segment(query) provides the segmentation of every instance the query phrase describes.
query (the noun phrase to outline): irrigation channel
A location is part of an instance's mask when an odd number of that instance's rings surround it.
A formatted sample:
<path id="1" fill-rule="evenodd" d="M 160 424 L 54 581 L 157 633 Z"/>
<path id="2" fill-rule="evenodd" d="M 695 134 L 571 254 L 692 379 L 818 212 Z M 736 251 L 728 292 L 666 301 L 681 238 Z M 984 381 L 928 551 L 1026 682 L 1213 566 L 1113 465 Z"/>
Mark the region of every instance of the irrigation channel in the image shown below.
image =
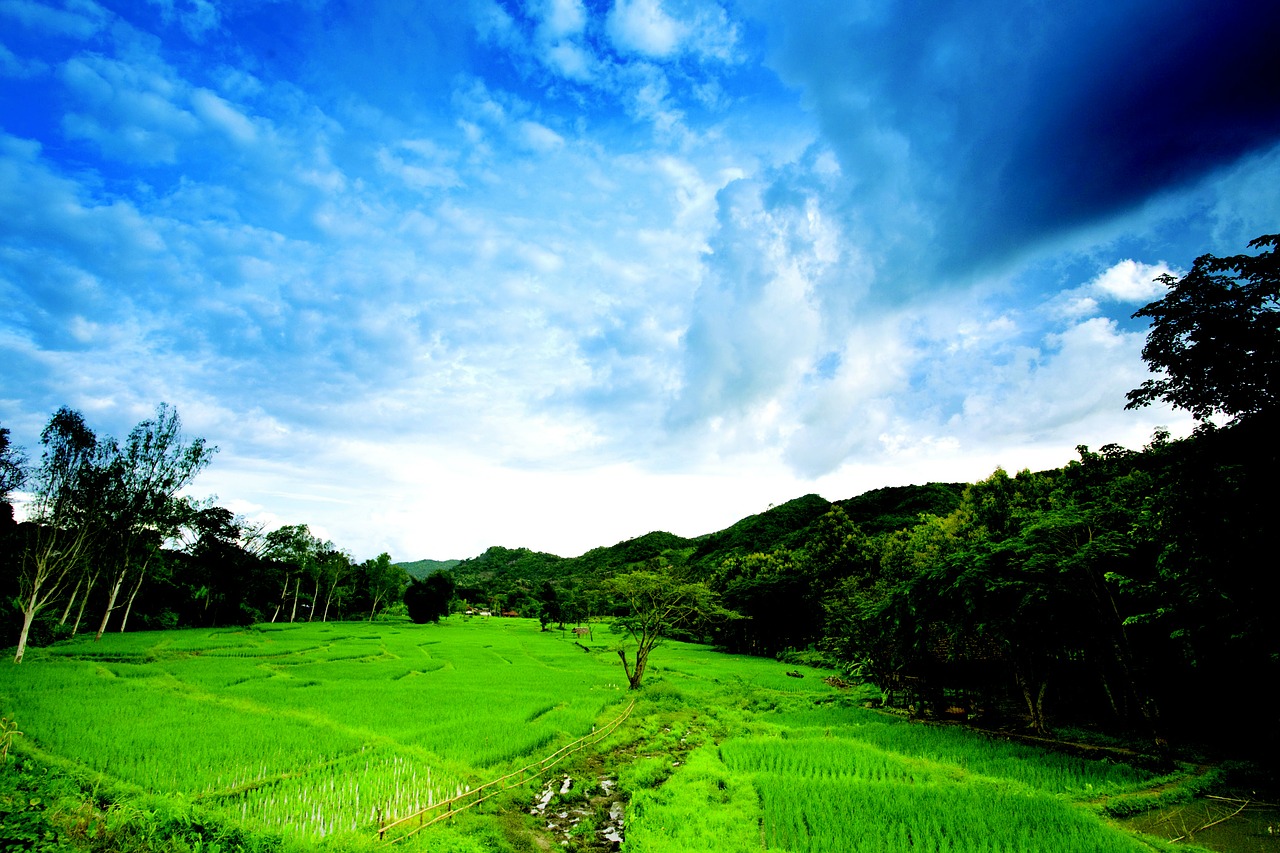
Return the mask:
<path id="1" fill-rule="evenodd" d="M 388 845 L 406 839 L 436 823 L 450 818 L 488 799 L 543 775 L 569 757 L 603 740 L 628 718 L 635 706 L 633 699 L 621 714 L 601 728 L 570 743 L 541 759 L 454 797 L 431 804 L 411 814 L 389 821 L 383 819 L 379 824 L 378 839 Z"/>

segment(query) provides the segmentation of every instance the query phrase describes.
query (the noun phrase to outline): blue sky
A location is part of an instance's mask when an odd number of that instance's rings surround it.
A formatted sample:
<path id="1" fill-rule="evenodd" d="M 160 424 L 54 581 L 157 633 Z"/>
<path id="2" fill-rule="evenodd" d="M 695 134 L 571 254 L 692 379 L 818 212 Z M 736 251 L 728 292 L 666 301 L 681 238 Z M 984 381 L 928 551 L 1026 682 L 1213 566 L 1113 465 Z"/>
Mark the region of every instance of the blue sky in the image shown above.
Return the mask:
<path id="1" fill-rule="evenodd" d="M 191 491 L 265 524 L 305 523 L 362 559 L 387 549 L 396 559 L 468 557 L 495 543 L 571 555 L 657 529 L 696 536 L 809 491 L 837 500 L 876 487 L 1065 464 L 1078 444 L 1142 446 L 1158 424 L 1185 433 L 1187 417 L 1163 408 L 1124 412 L 1124 393 L 1143 381 L 1143 328 L 1128 316 L 1161 293 L 1153 278 L 1186 270 L 1199 253 L 1241 253 L 1251 238 L 1280 229 L 1280 6 L 1269 2 L 715 2 L 711 0 L 470 0 L 420 3 L 0 0 L 0 422 L 36 457 L 39 431 L 58 405 L 77 407 L 97 430 L 122 436 L 164 400 L 221 452 Z"/>

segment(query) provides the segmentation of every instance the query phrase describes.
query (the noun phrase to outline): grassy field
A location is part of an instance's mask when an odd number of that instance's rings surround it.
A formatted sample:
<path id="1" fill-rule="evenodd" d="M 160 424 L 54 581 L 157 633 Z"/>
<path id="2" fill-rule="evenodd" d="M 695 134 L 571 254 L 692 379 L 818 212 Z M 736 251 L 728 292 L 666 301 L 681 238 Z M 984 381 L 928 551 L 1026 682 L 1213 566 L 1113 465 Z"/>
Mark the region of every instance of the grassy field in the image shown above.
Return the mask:
<path id="1" fill-rule="evenodd" d="M 379 817 L 402 815 L 484 783 L 592 731 L 618 715 L 632 698 L 613 650 L 618 640 L 598 626 L 588 654 L 561 632 L 542 633 L 531 620 L 452 618 L 439 625 L 345 623 L 261 626 L 245 630 L 151 632 L 73 640 L 33 652 L 22 665 L 0 667 L 0 711 L 25 734 L 14 738 L 14 750 L 99 790 L 100 837 L 110 836 L 110 819 L 158 822 L 156 815 L 178 812 L 223 828 L 185 840 L 158 832 L 138 850 L 373 849 Z M 861 707 L 862 694 L 828 686 L 819 671 L 785 666 L 774 661 L 719 654 L 700 646 L 669 642 L 658 649 L 633 717 L 592 751 L 591 766 L 613 772 L 628 799 L 625 851 L 974 851 L 1137 851 L 1151 848 L 1106 824 L 1087 803 L 1151 786 L 1151 774 L 1127 765 L 1062 756 L 954 729 L 908 723 Z M 540 783 L 531 783 L 393 850 L 540 850 L 541 828 L 527 807 Z M 64 833 L 82 849 L 95 849 L 91 831 Z M 68 826 L 65 807 L 49 819 Z"/>

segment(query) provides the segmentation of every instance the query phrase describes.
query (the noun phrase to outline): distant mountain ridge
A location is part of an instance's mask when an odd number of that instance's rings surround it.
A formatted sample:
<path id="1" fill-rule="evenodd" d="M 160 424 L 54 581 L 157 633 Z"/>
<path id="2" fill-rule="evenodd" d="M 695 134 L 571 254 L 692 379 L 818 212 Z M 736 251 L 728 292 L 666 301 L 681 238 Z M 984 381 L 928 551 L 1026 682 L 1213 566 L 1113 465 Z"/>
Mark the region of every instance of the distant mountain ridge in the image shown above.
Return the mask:
<path id="1" fill-rule="evenodd" d="M 916 485 L 875 489 L 852 498 L 833 502 L 815 494 L 805 495 L 745 518 L 722 530 L 690 539 L 659 530 L 608 546 L 597 547 L 578 557 L 568 558 L 524 548 L 491 547 L 478 556 L 461 560 L 421 560 L 399 564 L 417 578 L 439 570 L 449 570 L 461 588 L 517 581 L 537 584 L 544 581 L 606 576 L 659 557 L 690 566 L 694 574 L 708 574 L 729 557 L 780 549 L 800 549 L 809 538 L 808 529 L 837 503 L 869 536 L 910 525 L 923 513 L 945 515 L 959 505 L 966 483 L 929 483 Z"/>
<path id="2" fill-rule="evenodd" d="M 402 562 L 393 564 L 404 568 L 411 577 L 421 579 L 436 571 L 452 569 L 462 561 L 458 559 L 442 560 L 421 559 L 409 562 Z"/>

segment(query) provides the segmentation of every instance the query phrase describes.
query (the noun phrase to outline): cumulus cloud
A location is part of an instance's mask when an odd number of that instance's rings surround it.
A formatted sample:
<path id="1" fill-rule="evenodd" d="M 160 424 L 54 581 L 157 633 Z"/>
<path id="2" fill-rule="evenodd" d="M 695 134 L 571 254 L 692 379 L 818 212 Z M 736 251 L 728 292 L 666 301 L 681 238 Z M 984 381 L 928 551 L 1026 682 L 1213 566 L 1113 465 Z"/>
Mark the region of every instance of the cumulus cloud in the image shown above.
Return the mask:
<path id="1" fill-rule="evenodd" d="M 614 48 L 624 54 L 633 54 L 653 59 L 668 60 L 687 52 L 703 60 L 734 61 L 739 37 L 738 27 L 718 4 L 697 2 L 664 2 L 660 0 L 615 0 L 606 18 L 606 31 Z"/>
<path id="2" fill-rule="evenodd" d="M 381 146 L 375 155 L 379 168 L 398 178 L 411 188 L 421 191 L 461 186 L 461 180 L 455 168 L 451 165 L 455 158 L 454 152 L 442 149 L 430 140 L 413 139 L 400 141 L 396 147 Z"/>
<path id="3" fill-rule="evenodd" d="M 718 232 L 712 239 L 707 274 L 699 290 L 686 340 L 686 383 L 673 409 L 673 423 L 687 423 L 751 408 L 766 402 L 809 369 L 820 341 L 821 317 L 813 290 L 839 260 L 838 241 L 816 198 L 768 199 L 755 182 L 740 179 L 719 192 Z"/>
<path id="4" fill-rule="evenodd" d="M 667 14 L 658 0 L 616 0 L 608 16 L 607 28 L 614 45 L 620 50 L 659 58 L 671 56 L 677 50 L 686 34 L 684 26 Z"/>
<path id="5" fill-rule="evenodd" d="M 190 99 L 194 112 L 210 126 L 222 133 L 238 145 L 247 146 L 256 143 L 258 134 L 251 120 L 225 100 L 207 89 L 199 88 L 191 93 Z"/>
<path id="6" fill-rule="evenodd" d="M 1153 264 L 1140 263 L 1131 259 L 1126 259 L 1117 263 L 1100 274 L 1087 285 L 1088 290 L 1100 297 L 1127 303 L 1145 303 L 1158 298 L 1167 290 L 1157 279 L 1165 275 L 1179 277 L 1167 264 L 1160 262 Z"/>

